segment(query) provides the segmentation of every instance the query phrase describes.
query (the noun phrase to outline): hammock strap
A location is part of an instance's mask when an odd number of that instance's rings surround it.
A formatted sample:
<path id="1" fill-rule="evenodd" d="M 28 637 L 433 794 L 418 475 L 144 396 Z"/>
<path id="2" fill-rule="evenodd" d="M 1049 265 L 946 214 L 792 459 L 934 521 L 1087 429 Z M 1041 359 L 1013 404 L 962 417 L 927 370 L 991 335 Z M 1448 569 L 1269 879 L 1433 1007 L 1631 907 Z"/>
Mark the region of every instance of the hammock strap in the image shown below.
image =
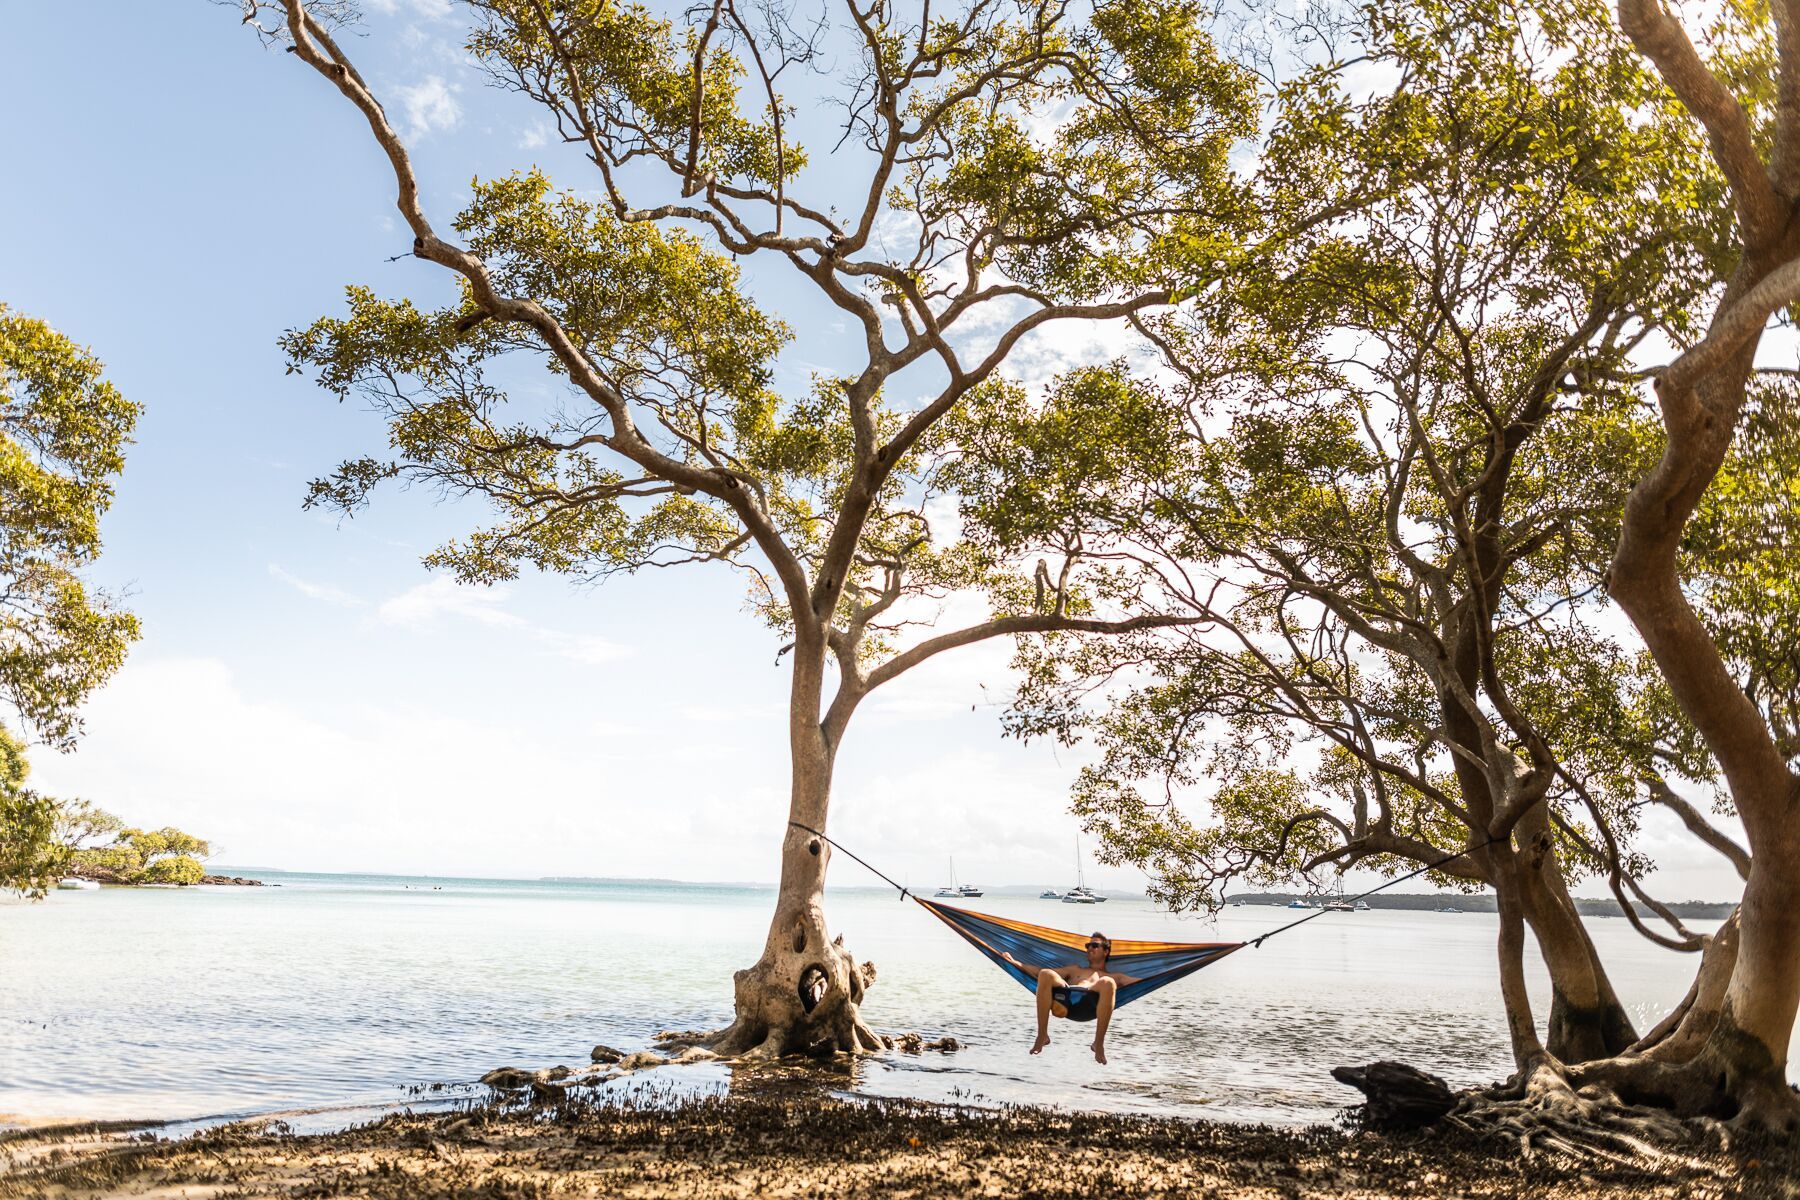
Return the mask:
<path id="1" fill-rule="evenodd" d="M 904 901 L 909 896 L 909 889 L 891 879 L 878 869 L 822 832 L 799 822 L 790 820 L 789 826 L 802 830 L 818 838 L 858 863 L 898 890 L 900 900 Z"/>
<path id="2" fill-rule="evenodd" d="M 1345 902 L 1353 903 L 1438 868 L 1494 844 L 1499 841 L 1499 837 L 1491 837 L 1479 846 L 1445 857 L 1355 896 L 1346 898 Z M 1315 912 L 1265 933 L 1249 941 L 1249 945 L 1259 948 L 1264 941 L 1271 937 L 1304 924 L 1331 911 L 1322 908 Z"/>

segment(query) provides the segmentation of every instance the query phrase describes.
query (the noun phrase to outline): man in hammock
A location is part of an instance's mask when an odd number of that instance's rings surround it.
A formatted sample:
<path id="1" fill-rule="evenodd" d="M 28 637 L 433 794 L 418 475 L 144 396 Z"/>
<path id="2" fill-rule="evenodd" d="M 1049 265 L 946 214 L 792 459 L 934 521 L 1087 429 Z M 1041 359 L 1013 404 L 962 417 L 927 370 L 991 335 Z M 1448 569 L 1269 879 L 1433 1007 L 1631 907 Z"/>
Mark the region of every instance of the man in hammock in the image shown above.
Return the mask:
<path id="1" fill-rule="evenodd" d="M 1037 1038 L 1029 1053 L 1038 1055 L 1049 1042 L 1048 1024 L 1051 1014 L 1077 1021 L 1096 1021 L 1096 1032 L 1091 1046 L 1097 1063 L 1106 1065 L 1104 1041 L 1115 1004 L 1117 987 L 1137 981 L 1135 977 L 1107 970 L 1106 965 L 1111 953 L 1111 940 L 1096 930 L 1085 944 L 1086 963 L 1038 969 L 1036 994 Z M 1007 961 L 1027 971 L 1033 969 L 1008 953 L 1004 955 Z"/>

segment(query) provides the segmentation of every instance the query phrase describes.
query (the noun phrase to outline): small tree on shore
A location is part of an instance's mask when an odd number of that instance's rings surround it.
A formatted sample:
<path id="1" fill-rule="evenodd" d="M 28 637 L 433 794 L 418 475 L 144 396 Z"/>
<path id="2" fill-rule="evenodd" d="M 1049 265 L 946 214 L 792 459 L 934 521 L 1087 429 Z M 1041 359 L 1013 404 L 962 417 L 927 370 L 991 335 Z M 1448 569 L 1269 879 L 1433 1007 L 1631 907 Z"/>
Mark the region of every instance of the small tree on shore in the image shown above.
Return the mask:
<path id="1" fill-rule="evenodd" d="M 537 171 L 477 182 L 449 240 L 430 221 L 405 144 L 333 32 L 325 6 L 249 3 L 245 17 L 288 46 L 358 111 L 391 167 L 414 254 L 454 273 L 461 299 L 437 312 L 353 290 L 348 313 L 289 335 L 288 353 L 334 392 L 361 391 L 389 419 L 390 454 L 353 459 L 314 489 L 312 501 L 354 511 L 384 480 L 418 481 L 492 502 L 496 521 L 436 550 L 427 562 L 479 583 L 531 568 L 589 578 L 678 563 L 725 562 L 749 574 L 759 609 L 789 640 L 791 790 L 777 904 L 761 960 L 736 976 L 736 1022 L 714 1044 L 734 1053 L 879 1046 L 856 1012 L 869 976 L 827 930 L 822 891 L 830 849 L 808 831 L 827 826 L 833 764 L 855 710 L 870 693 L 938 654 L 985 640 L 1033 634 L 1106 635 L 1192 620 L 1159 595 L 1155 575 L 1110 559 L 1100 512 L 1123 504 L 1142 480 L 1106 464 L 1116 423 L 1073 424 L 1042 444 L 1060 475 L 1055 514 L 1020 511 L 1033 497 L 964 502 L 965 520 L 1032 520 L 1053 540 L 1054 563 L 1024 564 L 977 528 L 958 538 L 931 523 L 935 454 L 953 449 L 948 423 L 971 397 L 1013 389 L 1002 373 L 1028 339 L 1074 322 L 1115 322 L 1162 305 L 1246 225 L 1226 155 L 1256 127 L 1254 82 L 1215 51 L 1200 8 L 1183 0 L 1113 0 L 1080 17 L 1054 0 L 970 0 L 910 17 L 883 0 L 832 0 L 805 19 L 781 6 L 701 5 L 684 25 L 611 0 L 480 0 L 469 49 L 498 84 L 533 101 L 594 166 L 597 198 L 559 191 Z M 790 269 L 852 332 L 828 335 L 853 361 L 797 396 L 775 391 L 771 365 L 794 331 L 745 297 L 730 254 Z M 1132 389 L 1119 368 L 1099 365 L 1055 383 L 1053 401 L 1101 418 Z M 795 102 L 842 108 L 843 144 L 813 173 L 792 129 Z M 991 597 L 989 620 L 913 638 L 920 602 L 971 588 Z M 543 362 L 564 392 L 550 401 L 492 381 L 500 363 L 518 356 Z M 841 87 L 816 68 L 825 44 L 849 66 Z M 812 81 L 819 93 L 795 98 L 780 88 Z"/>
<path id="2" fill-rule="evenodd" d="M 119 884 L 198 884 L 206 874 L 202 860 L 213 852 L 207 841 L 171 827 L 151 831 L 126 826 L 120 819 L 81 800 L 64 804 L 58 831 L 67 849 L 70 871 L 78 877 Z"/>

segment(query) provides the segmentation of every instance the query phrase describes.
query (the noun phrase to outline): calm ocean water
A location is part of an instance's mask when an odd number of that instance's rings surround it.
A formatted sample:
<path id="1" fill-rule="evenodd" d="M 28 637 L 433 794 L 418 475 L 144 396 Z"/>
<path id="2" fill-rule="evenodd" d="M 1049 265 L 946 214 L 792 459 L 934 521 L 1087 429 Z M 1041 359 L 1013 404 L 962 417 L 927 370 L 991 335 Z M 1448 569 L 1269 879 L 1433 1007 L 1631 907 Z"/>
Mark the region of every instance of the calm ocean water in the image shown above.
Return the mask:
<path id="1" fill-rule="evenodd" d="M 0 1114 L 35 1117 L 174 1118 L 395 1102 L 419 1084 L 466 1084 L 494 1066 L 581 1065 L 594 1042 L 641 1049 L 658 1029 L 712 1027 L 729 1019 L 732 971 L 757 957 L 773 902 L 770 888 L 585 884 L 264 873 L 281 888 L 61 891 L 42 904 L 0 903 Z M 1464 1085 L 1503 1077 L 1509 1065 L 1497 996 L 1492 915 L 1377 912 L 1327 916 L 1146 997 L 1116 1016 L 1105 1069 L 1086 1055 L 1087 1026 L 1059 1025 L 1044 1056 L 1030 1058 L 1031 996 L 916 906 L 875 891 L 833 891 L 827 909 L 852 950 L 880 969 L 864 1011 L 877 1029 L 954 1035 L 968 1047 L 953 1055 L 893 1056 L 858 1065 L 849 1089 L 873 1095 L 1008 1102 L 1288 1123 L 1326 1120 L 1357 1097 L 1328 1078 L 1329 1066 L 1395 1057 Z M 1034 899 L 988 897 L 970 906 L 1050 925 L 1102 929 L 1113 935 L 1200 941 L 1251 938 L 1293 915 L 1274 907 L 1226 908 L 1214 924 L 1162 914 L 1142 899 L 1083 909 Z M 1646 1027 L 1684 993 L 1695 959 L 1657 950 L 1616 919 L 1589 923 L 1626 1005 Z M 729 1086 L 727 1068 L 679 1068 L 681 1079 L 702 1089 Z"/>

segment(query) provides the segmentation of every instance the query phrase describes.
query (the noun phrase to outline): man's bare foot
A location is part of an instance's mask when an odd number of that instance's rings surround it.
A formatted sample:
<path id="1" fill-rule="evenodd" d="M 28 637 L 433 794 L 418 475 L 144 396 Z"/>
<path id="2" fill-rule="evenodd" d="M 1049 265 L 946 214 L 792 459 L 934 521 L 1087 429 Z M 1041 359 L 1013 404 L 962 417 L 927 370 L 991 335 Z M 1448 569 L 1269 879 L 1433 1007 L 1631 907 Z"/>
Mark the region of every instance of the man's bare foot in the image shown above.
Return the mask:
<path id="1" fill-rule="evenodd" d="M 1107 1064 L 1104 1048 L 1102 1043 L 1097 1041 L 1092 1044 L 1092 1048 L 1096 1062 L 1101 1065 Z"/>
<path id="2" fill-rule="evenodd" d="M 1047 1034 L 1040 1034 L 1029 1052 L 1034 1055 L 1039 1054 L 1045 1046 L 1049 1044 L 1051 1040 Z"/>

